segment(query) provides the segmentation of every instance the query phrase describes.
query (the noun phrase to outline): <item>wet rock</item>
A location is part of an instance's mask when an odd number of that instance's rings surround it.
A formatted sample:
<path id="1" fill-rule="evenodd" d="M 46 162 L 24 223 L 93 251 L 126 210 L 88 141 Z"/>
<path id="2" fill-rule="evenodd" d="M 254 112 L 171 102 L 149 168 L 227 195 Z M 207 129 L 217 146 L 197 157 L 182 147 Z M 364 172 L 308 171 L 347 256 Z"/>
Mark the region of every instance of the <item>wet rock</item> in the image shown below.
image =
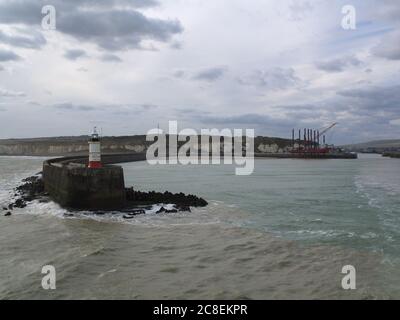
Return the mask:
<path id="1" fill-rule="evenodd" d="M 180 206 L 176 206 L 176 209 L 181 212 L 191 212 L 190 206 L 182 205 L 178 205 Z"/>
<path id="2" fill-rule="evenodd" d="M 24 201 L 28 202 L 32 201 L 45 194 L 44 188 L 44 184 L 43 180 L 41 176 L 33 176 L 22 180 L 22 184 L 15 188 L 16 192 L 24 199 Z"/>
<path id="3" fill-rule="evenodd" d="M 134 216 L 138 215 L 145 214 L 145 211 L 141 209 L 137 209 L 137 210 L 130 211 L 125 214 L 127 216 L 133 217 Z"/>
<path id="4" fill-rule="evenodd" d="M 145 214 L 147 209 L 148 210 L 152 209 L 152 205 L 163 203 L 169 203 L 175 205 L 173 209 L 166 209 L 165 207 L 161 207 L 156 213 L 175 213 L 181 211 L 191 212 L 190 207 L 203 207 L 208 205 L 207 201 L 202 198 L 189 194 L 179 193 L 175 194 L 168 191 L 163 192 L 158 192 L 154 191 L 146 192 L 137 191 L 132 188 L 126 188 L 126 194 L 127 204 L 122 211 L 124 219 L 131 219 L 135 216 L 141 214 Z M 49 202 L 48 195 L 44 189 L 44 183 L 41 175 L 36 175 L 22 180 L 22 184 L 15 188 L 15 200 L 7 206 L 3 207 L 4 211 L 11 211 L 15 208 L 25 208 L 29 202 L 36 200 L 42 203 Z M 109 211 L 96 211 L 95 214 L 103 214 Z M 65 214 L 65 216 L 73 216 L 73 214 Z M 143 205 L 149 206 L 146 209 Z"/>
<path id="5" fill-rule="evenodd" d="M 35 199 L 31 196 L 25 196 L 24 199 L 24 201 L 29 202 L 33 201 Z"/>
<path id="6" fill-rule="evenodd" d="M 159 203 L 171 203 L 182 206 L 189 207 L 187 206 L 199 207 L 203 207 L 208 205 L 207 201 L 199 197 L 192 195 L 185 195 L 184 193 L 180 193 L 174 194 L 167 191 L 163 193 L 153 191 L 147 192 L 136 191 L 132 188 L 126 188 L 126 195 L 128 202 L 137 203 L 150 203 L 154 204 Z"/>
<path id="7" fill-rule="evenodd" d="M 72 213 L 64 213 L 63 216 L 66 217 L 74 217 L 74 214 Z"/>
<path id="8" fill-rule="evenodd" d="M 133 210 L 128 214 L 133 215 L 145 214 L 145 210 L 141 209 L 137 209 Z"/>
<path id="9" fill-rule="evenodd" d="M 18 199 L 13 203 L 15 204 L 13 204 L 15 208 L 25 208 L 26 206 L 26 204 L 24 200 L 22 199 Z"/>
<path id="10" fill-rule="evenodd" d="M 162 207 L 155 213 L 159 214 L 157 213 L 176 213 L 179 211 L 176 209 L 167 209 L 163 207 Z"/>
<path id="11" fill-rule="evenodd" d="M 5 213 L 4 216 L 10 216 L 13 214 L 9 211 Z"/>
<path id="12" fill-rule="evenodd" d="M 2 207 L 3 211 L 9 210 L 7 208 L 7 207 Z"/>
<path id="13" fill-rule="evenodd" d="M 160 208 L 160 209 L 156 211 L 156 214 L 162 213 L 166 212 L 166 209 L 163 207 Z"/>
<path id="14" fill-rule="evenodd" d="M 42 202 L 46 202 L 46 199 L 42 199 L 46 194 L 44 190 L 44 183 L 41 175 L 36 175 L 22 180 L 22 184 L 18 186 L 14 189 L 14 196 L 15 200 L 6 207 L 3 208 L 3 210 L 12 210 L 16 208 L 24 208 L 27 206 L 27 202 L 30 202 L 38 199 Z"/>

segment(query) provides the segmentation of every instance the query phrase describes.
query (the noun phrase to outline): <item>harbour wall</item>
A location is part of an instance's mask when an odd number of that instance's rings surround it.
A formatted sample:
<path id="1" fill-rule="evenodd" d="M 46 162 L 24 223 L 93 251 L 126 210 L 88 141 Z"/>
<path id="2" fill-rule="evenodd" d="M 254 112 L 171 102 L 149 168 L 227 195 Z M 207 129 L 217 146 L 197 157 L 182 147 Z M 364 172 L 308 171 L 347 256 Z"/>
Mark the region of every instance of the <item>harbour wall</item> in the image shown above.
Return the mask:
<path id="1" fill-rule="evenodd" d="M 106 210 L 119 209 L 125 206 L 126 196 L 123 168 L 119 166 L 111 165 L 117 163 L 140 161 L 145 160 L 145 154 L 136 154 L 122 154 L 102 155 L 103 168 L 95 169 L 91 169 L 87 168 L 88 157 L 84 156 L 57 158 L 48 160 L 43 163 L 43 179 L 46 192 L 48 192 L 51 198 L 63 207 L 77 209 L 100 210 Z"/>
<path id="2" fill-rule="evenodd" d="M 400 152 L 386 152 L 388 153 L 383 153 L 382 156 L 385 157 L 396 158 L 400 158 Z"/>
<path id="3" fill-rule="evenodd" d="M 345 152 L 339 153 L 329 153 L 325 154 L 319 153 L 314 153 L 308 152 L 310 153 L 255 153 L 254 156 L 256 158 L 270 158 L 293 159 L 357 159 L 359 156 L 355 153 L 349 153 Z"/>

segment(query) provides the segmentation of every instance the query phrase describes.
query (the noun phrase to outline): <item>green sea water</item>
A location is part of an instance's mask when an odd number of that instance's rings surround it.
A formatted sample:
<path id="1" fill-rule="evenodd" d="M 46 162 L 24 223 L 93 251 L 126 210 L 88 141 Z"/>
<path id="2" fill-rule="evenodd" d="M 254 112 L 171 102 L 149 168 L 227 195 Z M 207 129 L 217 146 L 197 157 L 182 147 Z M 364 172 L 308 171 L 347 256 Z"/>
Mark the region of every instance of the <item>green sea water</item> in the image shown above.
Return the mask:
<path id="1" fill-rule="evenodd" d="M 78 213 L 69 218 L 64 217 L 65 210 L 53 203 L 34 202 L 26 208 L 16 210 L 11 217 L 0 217 L 0 238 L 2 249 L 0 253 L 0 298 L 38 298 L 42 299 L 85 298 L 125 298 L 130 299 L 153 298 L 250 298 L 271 299 L 278 298 L 347 299 L 400 298 L 400 292 L 400 212 L 400 160 L 385 158 L 375 155 L 360 155 L 359 160 L 322 160 L 256 159 L 254 173 L 249 176 L 236 176 L 232 165 L 193 166 L 168 165 L 152 167 L 145 162 L 123 164 L 126 184 L 140 190 L 149 190 L 191 193 L 205 198 L 210 204 L 207 208 L 193 209 L 191 213 L 165 214 L 148 214 L 126 221 L 117 213 L 101 216 Z M 0 157 L 0 202 L 6 203 L 14 186 L 24 177 L 40 170 L 42 158 L 12 157 Z M 58 271 L 57 291 L 49 292 L 40 287 L 40 267 L 52 263 Z M 341 267 L 352 264 L 357 270 L 357 290 L 344 291 L 341 286 Z"/>

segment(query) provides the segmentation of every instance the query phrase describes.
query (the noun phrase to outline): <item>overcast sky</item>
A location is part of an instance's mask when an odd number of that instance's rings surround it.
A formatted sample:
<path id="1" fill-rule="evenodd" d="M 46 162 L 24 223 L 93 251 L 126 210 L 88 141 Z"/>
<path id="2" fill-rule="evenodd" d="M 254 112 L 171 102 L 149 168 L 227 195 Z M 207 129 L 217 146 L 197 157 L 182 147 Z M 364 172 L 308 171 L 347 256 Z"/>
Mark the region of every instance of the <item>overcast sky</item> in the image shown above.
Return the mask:
<path id="1" fill-rule="evenodd" d="M 257 135 L 290 137 L 291 128 L 321 128 L 333 122 L 340 122 L 330 138 L 338 144 L 390 138 L 400 138 L 400 0 L 363 0 L 357 1 L 307 0 L 211 0 L 0 0 L 0 138 L 32 137 L 87 134 L 94 125 L 101 127 L 104 135 L 121 135 L 144 134 L 159 123 L 165 129 L 169 120 L 178 120 L 180 128 L 254 128 Z M 357 30 L 344 30 L 341 25 L 343 6 L 349 4 L 356 8 Z M 42 30 L 43 5 L 54 5 L 57 14 L 56 30 Z"/>

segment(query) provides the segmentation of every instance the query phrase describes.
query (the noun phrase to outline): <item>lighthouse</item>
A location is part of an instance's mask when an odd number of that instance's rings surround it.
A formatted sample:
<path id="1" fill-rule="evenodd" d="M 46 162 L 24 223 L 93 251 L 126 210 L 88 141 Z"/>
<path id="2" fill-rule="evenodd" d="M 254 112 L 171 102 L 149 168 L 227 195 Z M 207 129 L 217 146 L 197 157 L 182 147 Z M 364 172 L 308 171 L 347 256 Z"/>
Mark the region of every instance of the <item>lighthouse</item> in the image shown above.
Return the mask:
<path id="1" fill-rule="evenodd" d="M 101 149 L 99 135 L 98 135 L 96 127 L 94 127 L 93 134 L 92 132 L 91 139 L 88 141 L 89 145 L 89 162 L 88 167 L 91 168 L 100 168 L 102 167 L 101 158 Z"/>

